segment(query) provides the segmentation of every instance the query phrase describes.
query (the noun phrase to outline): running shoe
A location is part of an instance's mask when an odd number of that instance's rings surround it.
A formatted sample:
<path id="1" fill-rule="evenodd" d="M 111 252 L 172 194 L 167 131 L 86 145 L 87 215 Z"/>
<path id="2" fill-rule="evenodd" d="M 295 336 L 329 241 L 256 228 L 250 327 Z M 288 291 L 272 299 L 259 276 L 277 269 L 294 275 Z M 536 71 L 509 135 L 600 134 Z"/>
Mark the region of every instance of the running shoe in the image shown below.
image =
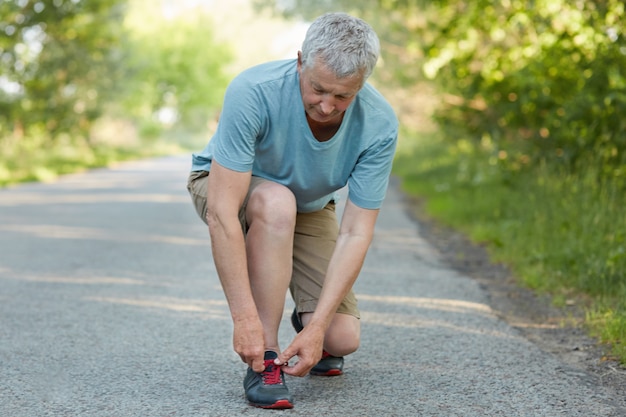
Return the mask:
<path id="1" fill-rule="evenodd" d="M 274 360 L 278 356 L 276 352 L 270 351 L 266 351 L 264 357 L 265 370 L 260 373 L 255 372 L 249 367 L 244 380 L 244 387 L 247 400 L 252 406 L 268 409 L 288 409 L 293 408 L 293 399 L 285 383 L 283 371 L 280 366 L 274 365 Z"/>

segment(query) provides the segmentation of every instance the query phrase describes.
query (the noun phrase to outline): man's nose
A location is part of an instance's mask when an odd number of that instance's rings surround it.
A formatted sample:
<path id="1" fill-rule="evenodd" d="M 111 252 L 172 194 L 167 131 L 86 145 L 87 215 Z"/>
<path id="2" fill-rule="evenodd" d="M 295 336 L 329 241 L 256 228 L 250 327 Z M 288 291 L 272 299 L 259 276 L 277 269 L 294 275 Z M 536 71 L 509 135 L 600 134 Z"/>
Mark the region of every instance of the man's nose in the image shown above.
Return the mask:
<path id="1" fill-rule="evenodd" d="M 327 98 L 323 98 L 320 104 L 320 105 L 322 113 L 327 114 L 331 114 L 335 107 L 333 102 L 332 99 Z"/>

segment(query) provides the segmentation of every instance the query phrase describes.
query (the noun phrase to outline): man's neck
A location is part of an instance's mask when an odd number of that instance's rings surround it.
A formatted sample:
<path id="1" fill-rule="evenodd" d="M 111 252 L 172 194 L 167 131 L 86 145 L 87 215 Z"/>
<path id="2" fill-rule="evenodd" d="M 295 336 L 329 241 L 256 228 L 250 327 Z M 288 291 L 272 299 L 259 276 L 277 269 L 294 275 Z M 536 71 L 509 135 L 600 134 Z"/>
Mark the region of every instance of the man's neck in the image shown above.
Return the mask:
<path id="1" fill-rule="evenodd" d="M 321 142 L 324 142 L 332 138 L 339 129 L 341 125 L 343 118 L 343 112 L 338 121 L 336 121 L 325 123 L 320 123 L 313 120 L 307 115 L 307 121 L 311 130 L 311 131 L 316 139 Z"/>

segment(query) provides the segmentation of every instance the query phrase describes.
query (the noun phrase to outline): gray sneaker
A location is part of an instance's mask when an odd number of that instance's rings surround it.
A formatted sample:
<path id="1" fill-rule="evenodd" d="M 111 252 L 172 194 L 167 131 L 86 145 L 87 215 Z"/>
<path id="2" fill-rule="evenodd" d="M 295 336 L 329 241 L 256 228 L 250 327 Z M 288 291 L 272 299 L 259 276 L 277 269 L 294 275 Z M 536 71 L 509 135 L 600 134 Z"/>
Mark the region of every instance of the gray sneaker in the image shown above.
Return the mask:
<path id="1" fill-rule="evenodd" d="M 244 387 L 247 399 L 252 406 L 268 409 L 288 409 L 293 408 L 293 399 L 284 381 L 284 375 L 281 367 L 274 364 L 274 360 L 278 356 L 276 352 L 270 351 L 266 351 L 264 357 L 265 370 L 259 374 L 248 368 L 244 381 Z"/>

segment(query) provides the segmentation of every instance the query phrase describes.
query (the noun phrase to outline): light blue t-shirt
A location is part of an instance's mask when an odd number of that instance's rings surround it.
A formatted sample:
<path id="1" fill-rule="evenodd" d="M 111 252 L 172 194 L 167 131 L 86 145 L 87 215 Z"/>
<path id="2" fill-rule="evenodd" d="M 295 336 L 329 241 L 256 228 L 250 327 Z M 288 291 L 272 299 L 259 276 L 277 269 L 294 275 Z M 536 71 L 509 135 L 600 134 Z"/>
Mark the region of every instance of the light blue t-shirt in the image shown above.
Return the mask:
<path id="1" fill-rule="evenodd" d="M 252 175 L 261 177 L 283 184 L 295 194 L 298 212 L 313 212 L 321 209 L 333 198 L 336 191 L 348 184 L 348 198 L 357 206 L 368 209 L 379 209 L 386 193 L 398 134 L 398 123 L 395 113 L 383 97 L 367 82 L 346 111 L 340 128 L 330 140 L 321 143 L 314 137 L 308 125 L 301 94 L 296 60 L 284 60 L 267 63 L 248 69 L 235 78 L 227 89 L 216 132 L 205 148 L 192 156 L 192 171 L 209 171 L 213 159 L 226 168 L 241 172 L 252 171 Z"/>

